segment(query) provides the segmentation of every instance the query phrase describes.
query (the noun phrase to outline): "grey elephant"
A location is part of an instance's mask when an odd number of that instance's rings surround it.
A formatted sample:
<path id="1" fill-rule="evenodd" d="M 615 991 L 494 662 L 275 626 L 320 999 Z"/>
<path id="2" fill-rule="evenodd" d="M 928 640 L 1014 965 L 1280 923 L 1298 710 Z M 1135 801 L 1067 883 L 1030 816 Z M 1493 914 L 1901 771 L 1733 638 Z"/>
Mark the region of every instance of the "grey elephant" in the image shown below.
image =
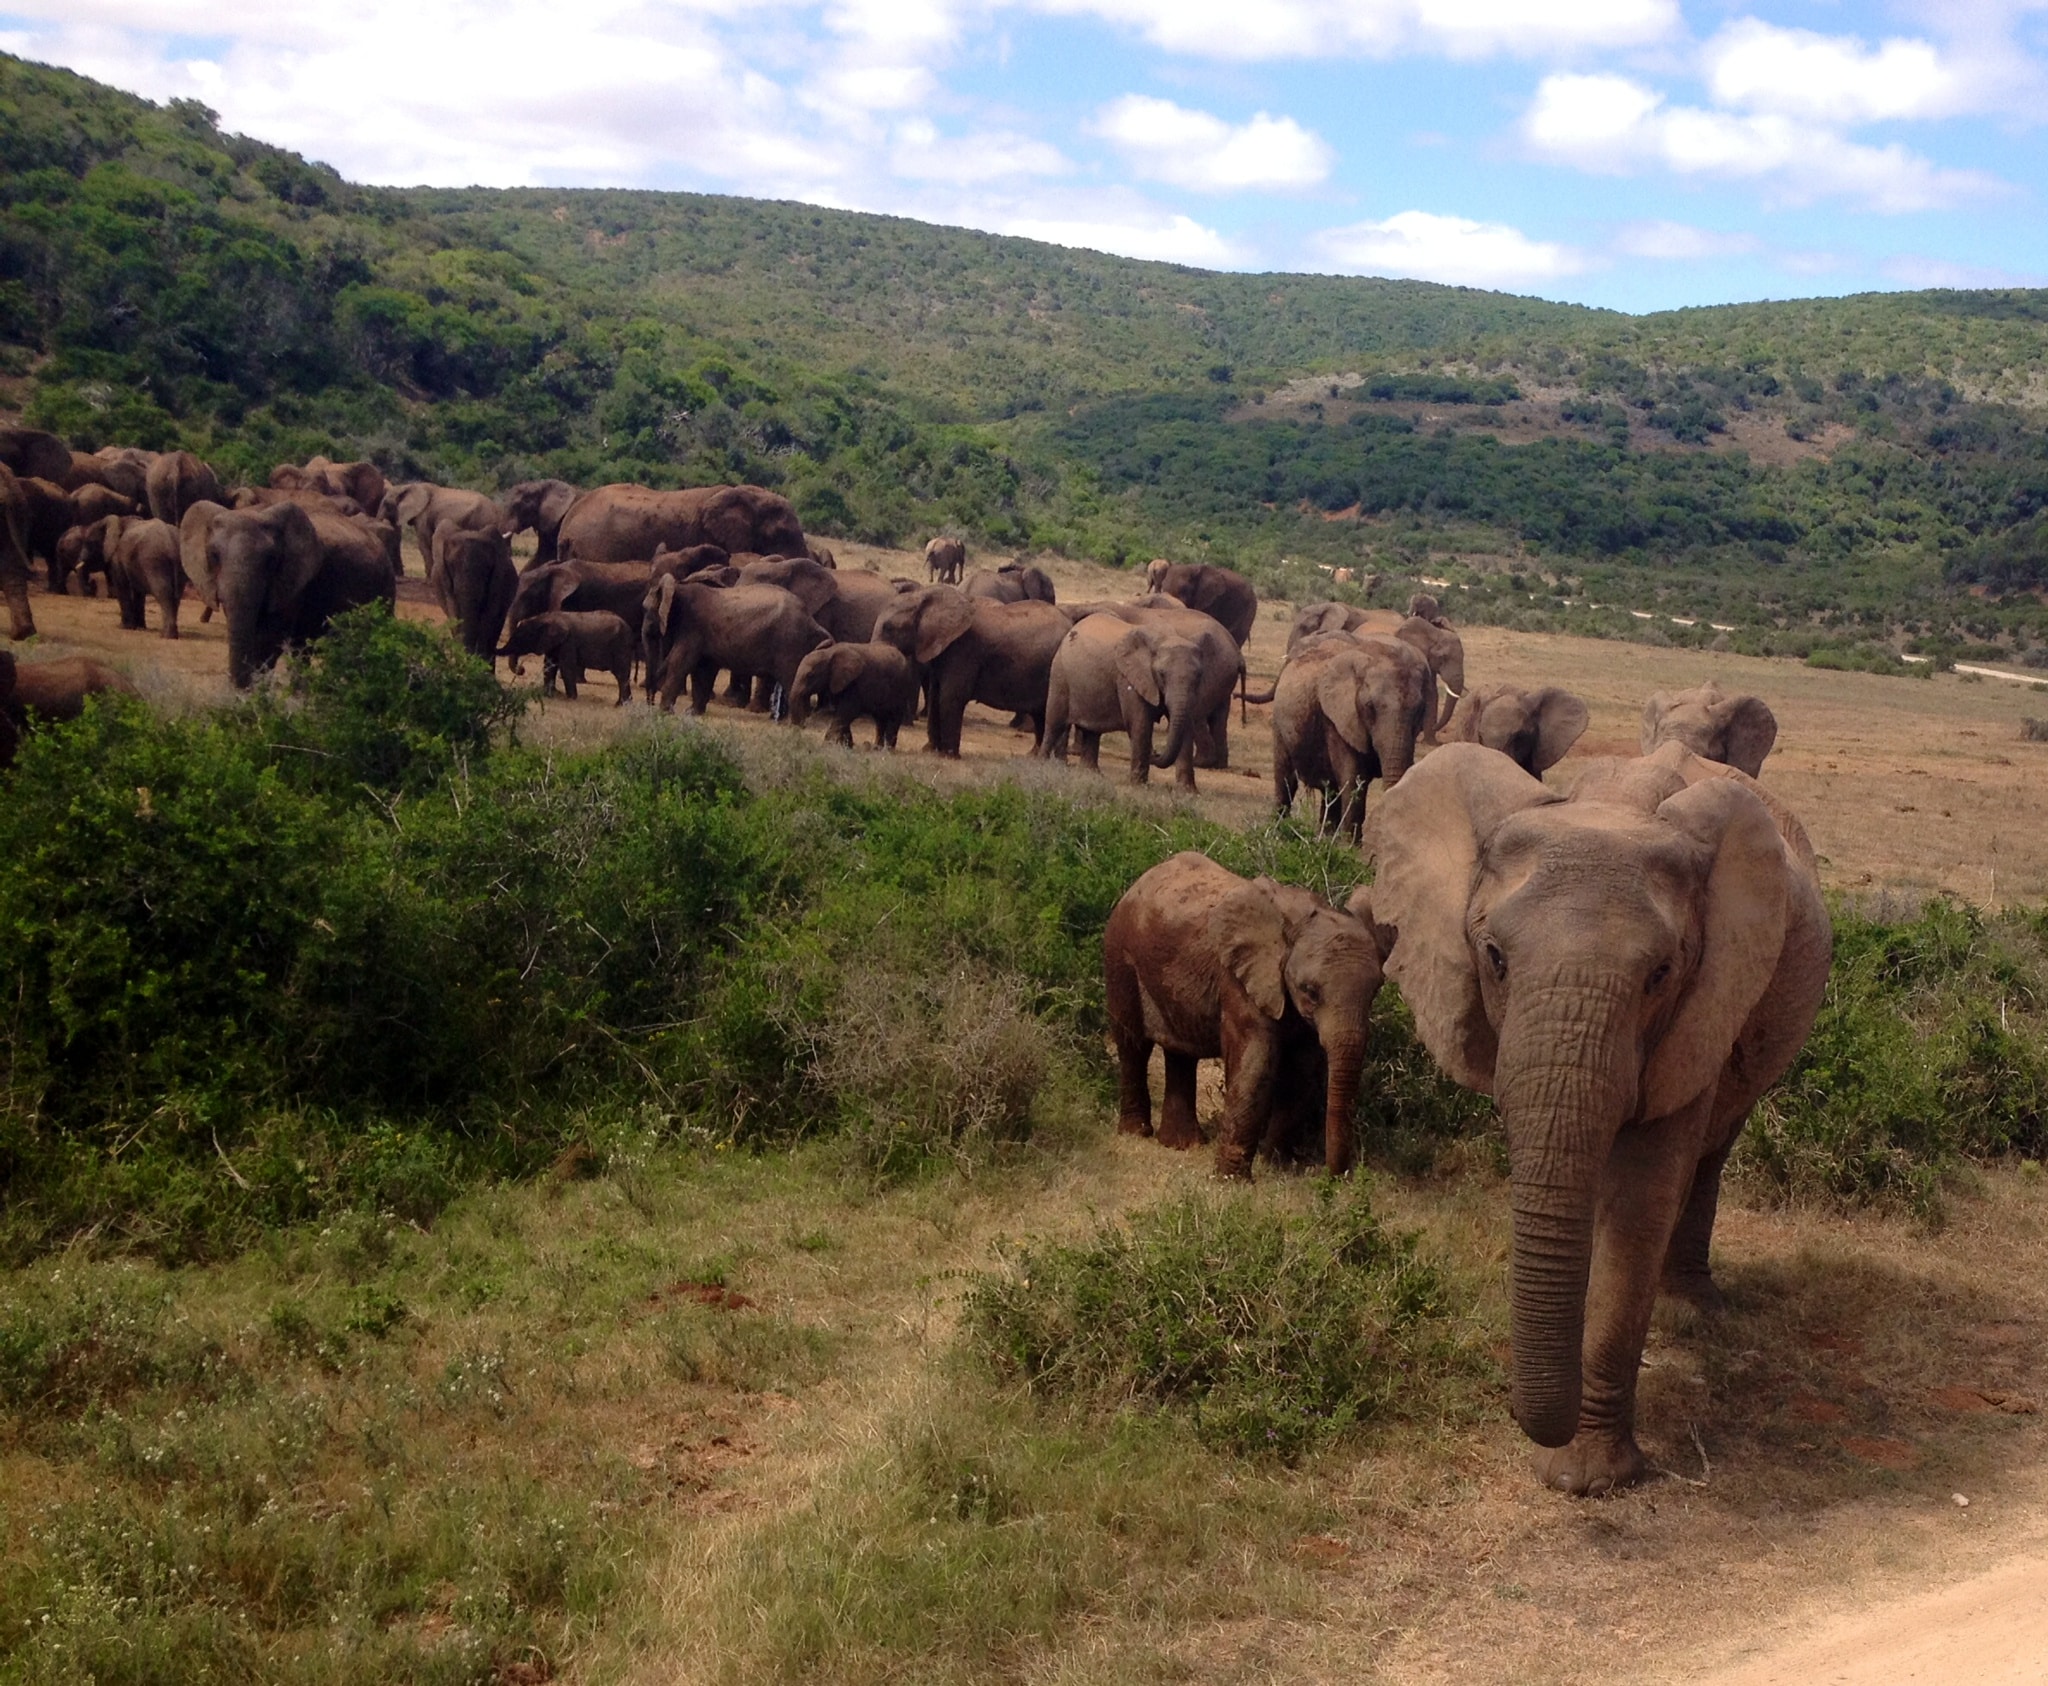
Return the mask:
<path id="1" fill-rule="evenodd" d="M 1364 821 L 1367 785 L 1379 777 L 1392 789 L 1411 769 L 1432 682 L 1426 662 L 1403 640 L 1335 634 L 1309 640 L 1282 672 L 1273 694 L 1273 789 L 1277 813 L 1287 816 L 1304 786 L 1320 795 L 1320 827 L 1357 841 Z"/>
<path id="2" fill-rule="evenodd" d="M 205 566 L 205 547 L 215 521 L 228 510 L 223 504 L 201 500 L 189 507 L 179 525 L 179 541 L 181 565 L 187 579 L 200 599 L 202 623 L 210 622 L 219 605 L 217 594 L 209 595 L 212 583 Z M 202 587 L 202 579 L 209 583 Z"/>
<path id="3" fill-rule="evenodd" d="M 140 695 L 136 686 L 126 676 L 92 658 L 75 657 L 32 663 L 20 663 L 11 652 L 0 651 L 0 769 L 11 764 L 20 738 L 41 721 L 66 721 L 78 718 L 88 697 L 101 694 Z"/>
<path id="4" fill-rule="evenodd" d="M 1147 1066 L 1155 1044 L 1165 1050 L 1165 1094 L 1157 1134 L 1163 1145 L 1187 1149 L 1199 1140 L 1195 1108 L 1197 1061 L 1218 1056 L 1224 1061 L 1226 1102 L 1217 1145 L 1217 1172 L 1229 1176 L 1248 1176 L 1257 1153 L 1272 1159 L 1318 1158 L 1333 1175 L 1347 1172 L 1353 1160 L 1352 1115 L 1368 1044 L 1370 1008 L 1383 979 L 1374 930 L 1359 914 L 1364 893 L 1343 911 L 1296 887 L 1240 878 L 1196 852 L 1183 852 L 1150 869 L 1132 884 L 1112 911 L 1103 933 L 1106 1008 L 1119 1065 L 1119 1130 L 1129 1134 L 1153 1134 Z"/>
<path id="5" fill-rule="evenodd" d="M 1054 605 L 1034 601 L 1002 603 L 971 599 L 951 586 L 932 586 L 900 594 L 876 622 L 874 637 L 903 651 L 917 665 L 928 699 L 928 749 L 939 754 L 958 756 L 966 706 L 972 701 L 1030 720 L 1036 739 L 1042 727 L 1052 660 L 1072 624 Z"/>
<path id="6" fill-rule="evenodd" d="M 509 539 L 497 531 L 444 526 L 436 532 L 427 578 L 462 647 L 494 668 L 499 638 L 520 579 L 512 561 Z"/>
<path id="7" fill-rule="evenodd" d="M 652 563 L 558 562 L 520 574 L 508 616 L 511 627 L 534 614 L 549 612 L 612 612 L 632 625 L 639 624 L 650 583 L 656 575 Z M 515 676 L 523 670 L 517 658 L 510 663 Z M 653 682 L 652 656 L 647 674 L 650 693 Z"/>
<path id="8" fill-rule="evenodd" d="M 1147 565 L 1147 590 L 1176 598 L 1188 607 L 1207 613 L 1223 625 L 1241 648 L 1249 643 L 1256 620 L 1259 598 L 1251 580 L 1231 569 L 1213 564 L 1178 564 L 1159 557 Z"/>
<path id="9" fill-rule="evenodd" d="M 896 585 L 873 571 L 829 568 L 809 557 L 765 559 L 744 564 L 739 571 L 741 581 L 778 585 L 794 595 L 838 643 L 863 643 L 871 639 L 876 619 L 901 593 Z"/>
<path id="10" fill-rule="evenodd" d="M 387 487 L 376 509 L 380 518 L 399 528 L 412 530 L 424 567 L 432 568 L 435 535 L 444 528 L 497 533 L 504 527 L 505 516 L 496 502 L 483 493 L 421 481 Z"/>
<path id="11" fill-rule="evenodd" d="M 834 722 L 825 739 L 851 748 L 851 727 L 864 716 L 875 722 L 875 748 L 895 749 L 901 725 L 915 716 L 919 686 L 909 658 L 891 644 L 868 642 L 823 644 L 806 655 L 798 667 L 789 692 L 792 722 L 801 727 L 815 707 L 830 707 Z"/>
<path id="12" fill-rule="evenodd" d="M 314 517 L 294 502 L 285 501 L 244 510 L 226 510 L 213 519 L 202 550 L 194 559 L 202 572 L 193 582 L 203 601 L 218 601 L 227 620 L 230 681 L 239 689 L 249 687 L 257 670 L 275 661 L 287 644 L 301 644 L 324 633 L 333 615 L 374 602 L 395 604 L 396 584 L 385 541 L 344 517 L 324 517 L 325 522 L 341 524 L 323 534 Z"/>
<path id="13" fill-rule="evenodd" d="M 1633 1434 L 1637 1375 L 1655 1298 L 1661 1289 L 1707 1307 L 1719 1304 L 1708 1261 L 1723 1164 L 1754 1104 L 1788 1067 L 1807 1038 L 1825 989 L 1832 939 L 1810 845 L 1797 820 L 1744 775 L 1666 744 L 1647 760 L 1592 763 L 1568 800 L 1482 746 L 1448 744 L 1424 760 L 1377 810 L 1367 838 L 1379 865 L 1369 904 L 1381 951 L 1430 1053 L 1453 1081 L 1493 1097 L 1507 1134 L 1513 1214 L 1511 1314 L 1514 1418 L 1540 1447 L 1539 1478 L 1569 1493 L 1597 1493 L 1635 1481 L 1646 1466 Z"/>
<path id="14" fill-rule="evenodd" d="M 7 426 L 0 428 L 0 464 L 19 478 L 42 478 L 68 490 L 72 488 L 73 454 L 60 437 L 44 430 Z"/>
<path id="15" fill-rule="evenodd" d="M 529 528 L 536 533 L 536 552 L 527 567 L 543 566 L 557 559 L 559 526 L 581 493 L 580 488 L 559 479 L 524 480 L 511 488 L 498 501 L 503 514 L 500 530 L 508 539 Z"/>
<path id="16" fill-rule="evenodd" d="M 586 612 L 548 612 L 526 618 L 512 628 L 502 649 L 496 652 L 514 659 L 535 653 L 543 656 L 543 693 L 551 695 L 558 677 L 568 700 L 575 700 L 586 670 L 610 673 L 620 688 L 615 706 L 623 706 L 631 700 L 633 669 L 638 640 L 625 619 L 608 611 Z"/>
<path id="17" fill-rule="evenodd" d="M 79 519 L 74 495 L 55 482 L 32 476 L 16 476 L 23 496 L 23 528 L 24 550 L 31 563 L 41 559 L 47 570 L 54 570 L 58 541 Z M 61 590 L 61 583 L 53 582 L 49 588 L 54 592 Z"/>
<path id="18" fill-rule="evenodd" d="M 1157 593 L 1100 605 L 1096 612 L 1108 614 L 1135 626 L 1150 626 L 1187 639 L 1201 647 L 1205 672 L 1226 667 L 1234 669 L 1241 696 L 1246 682 L 1244 651 L 1223 624 L 1205 612 L 1190 608 L 1176 598 Z M 1229 708 L 1227 698 L 1220 706 L 1195 720 L 1194 767 L 1199 770 L 1223 769 L 1229 765 Z"/>
<path id="19" fill-rule="evenodd" d="M 1649 755 L 1662 743 L 1678 742 L 1700 758 L 1735 767 L 1755 779 L 1774 745 L 1778 727 L 1773 711 L 1758 696 L 1725 692 L 1714 680 L 1688 690 L 1656 692 L 1644 705 L 1640 741 L 1643 754 Z"/>
<path id="20" fill-rule="evenodd" d="M 743 583 L 727 587 L 663 577 L 651 582 L 642 604 L 642 641 L 647 663 L 646 685 L 651 698 L 658 693 L 662 712 L 670 712 L 686 681 L 691 689 L 691 712 L 700 715 L 707 709 L 718 670 L 764 676 L 787 696 L 803 658 L 830 638 L 793 595 L 775 586 Z"/>
<path id="21" fill-rule="evenodd" d="M 928 541 L 924 548 L 928 580 L 935 583 L 960 584 L 965 570 L 966 548 L 961 540 L 946 536 L 937 536 Z"/>
<path id="22" fill-rule="evenodd" d="M 1129 735 L 1132 781 L 1148 783 L 1151 767 L 1174 768 L 1178 785 L 1194 791 L 1198 727 L 1220 715 L 1227 720 L 1232 690 L 1241 669 L 1241 656 L 1222 628 L 1210 620 L 1213 637 L 1205 641 L 1160 618 L 1134 624 L 1109 614 L 1097 614 L 1078 621 L 1060 645 L 1051 666 L 1040 754 L 1064 761 L 1070 732 L 1079 735 L 1083 762 L 1092 769 L 1098 765 L 1099 741 L 1104 732 L 1123 731 Z M 1162 716 L 1169 722 L 1167 741 L 1154 755 L 1154 736 Z"/>
<path id="23" fill-rule="evenodd" d="M 1433 743 L 1441 727 L 1449 723 L 1454 707 L 1467 689 L 1463 645 L 1458 633 L 1443 620 L 1389 610 L 1363 609 L 1332 602 L 1309 605 L 1298 613 L 1290 631 L 1288 654 L 1290 659 L 1303 642 L 1321 634 L 1339 632 L 1399 638 L 1417 651 L 1431 667 L 1430 706 L 1423 725 L 1423 739 Z M 1438 696 L 1439 683 L 1448 698 Z"/>
<path id="24" fill-rule="evenodd" d="M 95 475 L 102 483 L 131 501 L 138 511 L 148 508 L 146 478 L 156 453 L 135 447 L 103 446 L 92 454 Z M 78 468 L 74 459 L 74 474 Z"/>
<path id="25" fill-rule="evenodd" d="M 1052 604 L 1057 600 L 1056 588 L 1050 576 L 1036 565 L 1009 563 L 994 569 L 978 569 L 966 580 L 964 591 L 969 598 L 1004 603 L 1031 601 Z"/>
<path id="26" fill-rule="evenodd" d="M 714 543 L 735 555 L 800 557 L 808 554 L 806 539 L 793 505 L 785 497 L 755 485 L 724 485 L 667 491 L 619 482 L 588 491 L 576 500 L 558 527 L 558 555 L 564 559 L 617 562 L 649 560 L 660 546 L 678 550 L 700 543 Z"/>
<path id="27" fill-rule="evenodd" d="M 110 589 L 118 604 L 121 626 L 134 631 L 146 628 L 146 604 L 153 600 L 158 605 L 161 637 L 170 641 L 179 638 L 179 610 L 185 584 L 179 528 L 163 520 L 109 518 L 105 533 L 106 568 Z"/>
<path id="28" fill-rule="evenodd" d="M 1471 690 L 1461 704 L 1450 731 L 1453 740 L 1481 744 L 1505 754 L 1526 772 L 1538 777 L 1562 759 L 1585 732 L 1590 717 L 1586 703 L 1575 695 L 1554 686 L 1532 691 L 1506 684 Z"/>
<path id="29" fill-rule="evenodd" d="M 210 466 L 189 451 L 176 450 L 160 453 L 150 465 L 145 476 L 148 513 L 155 520 L 175 527 L 192 504 L 202 501 L 223 502 L 225 495 L 217 474 Z"/>

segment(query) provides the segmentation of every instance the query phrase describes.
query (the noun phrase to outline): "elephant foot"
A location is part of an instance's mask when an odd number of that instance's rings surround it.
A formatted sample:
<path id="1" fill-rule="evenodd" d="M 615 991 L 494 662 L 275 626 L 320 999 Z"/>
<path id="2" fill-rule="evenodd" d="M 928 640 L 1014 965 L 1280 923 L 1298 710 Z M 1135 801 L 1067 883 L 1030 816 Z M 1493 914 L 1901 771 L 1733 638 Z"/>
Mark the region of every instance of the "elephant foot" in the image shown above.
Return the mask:
<path id="1" fill-rule="evenodd" d="M 1144 1137 L 1153 1135 L 1153 1127 L 1149 1116 L 1135 1113 L 1120 1113 L 1117 1123 L 1117 1133 Z"/>
<path id="2" fill-rule="evenodd" d="M 1566 1447 L 1538 1451 L 1533 1462 L 1536 1477 L 1546 1488 L 1576 1497 L 1599 1497 L 1635 1484 L 1646 1474 L 1647 1462 L 1631 1435 L 1583 1429 Z"/>
<path id="3" fill-rule="evenodd" d="M 1198 1128 L 1192 1120 L 1169 1119 L 1163 1116 L 1156 1136 L 1161 1145 L 1177 1151 L 1186 1151 L 1201 1145 L 1203 1139 Z"/>
<path id="4" fill-rule="evenodd" d="M 1660 1283 L 1660 1292 L 1669 1297 L 1687 1302 L 1701 1313 L 1715 1315 L 1727 1311 L 1728 1300 L 1706 1270 L 1694 1272 L 1675 1273 L 1667 1272 Z"/>
<path id="5" fill-rule="evenodd" d="M 1251 1156 L 1239 1148 L 1227 1145 L 1218 1150 L 1214 1174 L 1220 1179 L 1247 1181 L 1252 1180 L 1252 1167 Z"/>

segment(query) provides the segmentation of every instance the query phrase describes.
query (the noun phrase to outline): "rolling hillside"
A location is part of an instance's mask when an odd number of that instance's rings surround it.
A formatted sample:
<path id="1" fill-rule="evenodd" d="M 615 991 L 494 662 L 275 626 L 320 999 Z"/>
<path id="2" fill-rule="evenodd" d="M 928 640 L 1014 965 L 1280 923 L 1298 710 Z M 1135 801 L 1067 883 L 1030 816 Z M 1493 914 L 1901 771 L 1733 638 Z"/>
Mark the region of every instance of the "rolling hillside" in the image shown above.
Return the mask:
<path id="1" fill-rule="evenodd" d="M 157 107 L 65 72 L 0 59 L 0 398 L 82 444 L 184 442 L 246 476 L 317 448 L 372 455 L 393 471 L 493 487 L 538 473 L 667 481 L 746 478 L 783 487 L 817 529 L 897 543 L 947 524 L 991 545 L 1127 560 L 1171 549 L 1310 587 L 1309 563 L 1452 580 L 1469 588 L 1471 615 L 1522 624 L 1639 632 L 1630 606 L 1698 619 L 1652 635 L 1803 653 L 1817 642 L 1881 666 L 1902 636 L 1935 649 L 2037 647 L 2048 635 L 2036 589 L 2048 573 L 2048 293 L 1921 293 L 1702 309 L 1635 317 L 1423 283 L 1201 272 L 874 216 L 684 193 L 362 189 L 295 155 L 220 131 L 201 106 Z"/>

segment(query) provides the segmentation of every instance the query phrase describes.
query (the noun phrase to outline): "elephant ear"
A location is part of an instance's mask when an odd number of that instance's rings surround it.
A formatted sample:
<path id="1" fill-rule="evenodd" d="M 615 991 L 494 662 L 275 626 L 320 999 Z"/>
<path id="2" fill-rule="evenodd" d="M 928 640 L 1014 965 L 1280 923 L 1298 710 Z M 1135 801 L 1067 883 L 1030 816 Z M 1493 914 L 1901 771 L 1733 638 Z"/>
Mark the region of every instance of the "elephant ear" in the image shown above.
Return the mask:
<path id="1" fill-rule="evenodd" d="M 1646 701 L 1642 711 L 1639 739 L 1640 752 L 1647 757 L 1658 747 L 1662 723 L 1671 701 L 1671 693 L 1660 691 L 1652 694 Z"/>
<path id="2" fill-rule="evenodd" d="M 659 633 L 664 637 L 669 633 L 679 587 L 674 575 L 663 575 L 654 584 L 654 614 Z"/>
<path id="3" fill-rule="evenodd" d="M 1727 763 L 1754 778 L 1759 776 L 1762 765 L 1775 743 L 1778 727 L 1773 711 L 1758 697 L 1746 695 L 1732 700 L 1724 707 L 1722 715 Z"/>
<path id="4" fill-rule="evenodd" d="M 290 515 L 279 518 L 277 536 L 281 556 L 270 572 L 267 598 L 271 615 L 288 616 L 295 611 L 299 601 L 318 575 L 325 559 L 324 550 L 310 517 L 295 504 L 281 506 L 290 511 Z"/>
<path id="5" fill-rule="evenodd" d="M 950 588 L 940 587 L 921 605 L 917 616 L 913 656 L 919 663 L 930 664 L 968 630 L 973 621 L 974 603 L 963 594 Z"/>
<path id="6" fill-rule="evenodd" d="M 1589 721 L 1589 707 L 1580 697 L 1552 686 L 1538 693 L 1537 720 L 1537 742 L 1534 755 L 1537 773 L 1558 763 L 1585 732 Z"/>
<path id="7" fill-rule="evenodd" d="M 1468 743 L 1480 743 L 1484 699 L 1476 692 L 1469 692 L 1462 702 L 1455 706 L 1450 735 L 1453 741 Z"/>
<path id="8" fill-rule="evenodd" d="M 1220 901 L 1210 915 L 1210 933 L 1221 963 L 1264 1017 L 1277 1020 L 1284 1014 L 1287 1004 L 1283 972 L 1291 938 L 1275 882 L 1263 877 L 1242 886 Z"/>
<path id="9" fill-rule="evenodd" d="M 1496 1052 L 1495 1032 L 1486 1015 L 1467 937 L 1467 911 L 1481 847 L 1498 826 L 1516 812 L 1561 800 L 1509 759 L 1480 745 L 1447 744 L 1425 758 L 1387 792 L 1366 823 L 1365 845 L 1378 861 L 1368 909 L 1387 970 L 1414 1015 L 1417 1032 L 1446 1075 L 1471 1090 L 1490 1093 Z"/>
<path id="10" fill-rule="evenodd" d="M 1163 694 L 1156 672 L 1156 645 L 1144 629 L 1134 628 L 1118 641 L 1115 652 L 1115 665 L 1117 676 L 1154 709 L 1163 705 Z"/>
<path id="11" fill-rule="evenodd" d="M 786 570 L 788 576 L 776 582 L 798 599 L 807 613 L 815 617 L 838 597 L 837 583 L 819 566 L 803 566 L 800 562 Z"/>
<path id="12" fill-rule="evenodd" d="M 542 497 L 538 506 L 540 519 L 557 527 L 581 494 L 578 488 L 566 483 L 558 483 Z"/>
<path id="13" fill-rule="evenodd" d="M 581 582 L 564 569 L 549 580 L 547 590 L 547 607 L 549 611 L 562 612 L 567 599 Z"/>
<path id="14" fill-rule="evenodd" d="M 1361 663 L 1347 653 L 1321 665 L 1315 683 L 1316 700 L 1327 720 L 1351 748 L 1362 753 L 1370 752 L 1372 745 L 1370 724 L 1360 709 Z"/>
<path id="15" fill-rule="evenodd" d="M 1788 855 L 1770 811 L 1753 791 L 1731 779 L 1708 779 L 1669 798 L 1658 808 L 1658 815 L 1695 840 L 1711 855 L 1701 919 L 1701 951 L 1693 978 L 1670 1027 L 1650 1058 L 1643 1080 L 1642 1117 L 1654 1120 L 1674 1113 L 1715 1084 L 1743 1026 L 1772 981 L 1784 942 L 1788 915 Z"/>
<path id="16" fill-rule="evenodd" d="M 853 644 L 836 644 L 828 647 L 827 666 L 828 691 L 835 696 L 858 683 L 863 676 L 867 665 L 867 658 L 861 647 Z"/>

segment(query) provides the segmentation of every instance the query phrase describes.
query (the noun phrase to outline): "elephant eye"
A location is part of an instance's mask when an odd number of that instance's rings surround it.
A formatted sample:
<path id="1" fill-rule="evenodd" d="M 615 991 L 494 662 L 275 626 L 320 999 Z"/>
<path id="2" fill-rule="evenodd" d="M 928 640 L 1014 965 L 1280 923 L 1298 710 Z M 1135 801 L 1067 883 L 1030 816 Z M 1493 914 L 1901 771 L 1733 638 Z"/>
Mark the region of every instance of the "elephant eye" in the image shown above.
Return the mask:
<path id="1" fill-rule="evenodd" d="M 1650 973 L 1646 982 L 1645 994 L 1656 994 L 1668 980 L 1673 968 L 1668 961 L 1660 964 Z"/>
<path id="2" fill-rule="evenodd" d="M 1484 946 L 1487 960 L 1497 980 L 1505 980 L 1507 973 L 1507 961 L 1505 955 L 1497 944 L 1489 939 Z"/>

